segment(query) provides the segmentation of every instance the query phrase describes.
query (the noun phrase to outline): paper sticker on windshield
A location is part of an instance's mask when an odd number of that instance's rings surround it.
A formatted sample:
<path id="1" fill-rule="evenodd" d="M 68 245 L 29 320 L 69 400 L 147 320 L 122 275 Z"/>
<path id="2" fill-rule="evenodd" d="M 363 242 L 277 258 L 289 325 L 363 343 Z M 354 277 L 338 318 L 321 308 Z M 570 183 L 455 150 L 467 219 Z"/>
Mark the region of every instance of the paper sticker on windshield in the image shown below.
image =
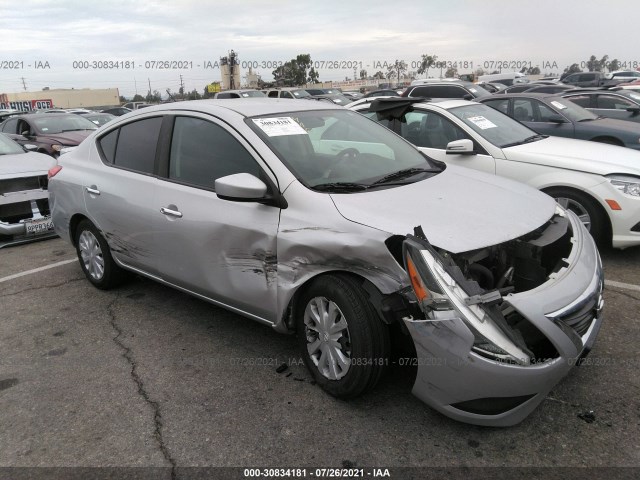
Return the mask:
<path id="1" fill-rule="evenodd" d="M 278 117 L 276 118 L 266 118 L 254 119 L 253 122 L 270 137 L 279 136 L 290 135 L 307 134 L 307 131 L 298 123 L 290 117 Z"/>
<path id="2" fill-rule="evenodd" d="M 489 120 L 482 116 L 475 116 L 473 117 L 469 117 L 468 120 L 472 122 L 479 128 L 483 130 L 491 128 L 496 128 L 497 126 Z"/>
<path id="3" fill-rule="evenodd" d="M 550 103 L 557 108 L 562 110 L 567 108 L 567 106 L 557 101 L 551 101 Z"/>

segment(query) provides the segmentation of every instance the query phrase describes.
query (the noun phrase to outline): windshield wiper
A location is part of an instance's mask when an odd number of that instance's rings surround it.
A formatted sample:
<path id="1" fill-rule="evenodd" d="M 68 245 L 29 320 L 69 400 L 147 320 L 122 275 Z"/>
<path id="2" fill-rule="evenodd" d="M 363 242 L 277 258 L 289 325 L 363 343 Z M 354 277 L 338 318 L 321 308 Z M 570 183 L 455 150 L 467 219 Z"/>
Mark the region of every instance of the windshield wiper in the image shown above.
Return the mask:
<path id="1" fill-rule="evenodd" d="M 320 191 L 359 191 L 369 189 L 370 185 L 358 183 L 346 182 L 335 182 L 329 183 L 319 184 L 311 187 L 312 189 Z"/>
<path id="2" fill-rule="evenodd" d="M 535 141 L 546 138 L 549 136 L 547 135 L 536 134 L 519 141 L 514 142 L 505 144 L 500 146 L 500 148 L 506 148 L 532 142 Z"/>
<path id="3" fill-rule="evenodd" d="M 95 130 L 93 129 L 95 128 L 80 128 L 76 129 L 69 129 L 63 130 L 59 133 L 74 131 Z"/>
<path id="4" fill-rule="evenodd" d="M 428 169 L 417 167 L 413 167 L 394 172 L 387 175 L 379 179 L 370 185 L 378 185 L 402 178 L 413 176 L 420 173 L 439 173 L 439 170 L 433 169 Z"/>
<path id="5" fill-rule="evenodd" d="M 548 135 L 537 134 L 526 138 L 521 142 L 524 143 L 529 143 L 543 139 L 548 138 Z"/>

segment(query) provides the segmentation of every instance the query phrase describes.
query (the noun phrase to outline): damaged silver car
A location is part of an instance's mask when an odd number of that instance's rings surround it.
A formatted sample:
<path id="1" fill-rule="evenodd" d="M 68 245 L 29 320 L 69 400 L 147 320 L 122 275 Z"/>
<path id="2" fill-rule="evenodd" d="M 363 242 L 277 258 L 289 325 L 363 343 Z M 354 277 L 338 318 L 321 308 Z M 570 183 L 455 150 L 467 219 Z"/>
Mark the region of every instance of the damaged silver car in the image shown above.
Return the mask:
<path id="1" fill-rule="evenodd" d="M 296 333 L 302 355 L 317 384 L 338 398 L 352 398 L 373 389 L 391 363 L 390 331 L 400 332 L 415 346 L 417 371 L 413 393 L 437 410 L 460 421 L 484 425 L 506 426 L 522 421 L 591 348 L 602 321 L 602 267 L 594 242 L 574 213 L 559 207 L 551 197 L 520 183 L 433 160 L 384 127 L 352 111 L 328 104 L 282 100 L 249 99 L 188 102 L 150 107 L 108 124 L 62 158 L 49 181 L 55 230 L 75 245 L 81 266 L 90 282 L 103 290 L 118 285 L 128 273 L 135 272 L 273 327 L 281 333 Z"/>

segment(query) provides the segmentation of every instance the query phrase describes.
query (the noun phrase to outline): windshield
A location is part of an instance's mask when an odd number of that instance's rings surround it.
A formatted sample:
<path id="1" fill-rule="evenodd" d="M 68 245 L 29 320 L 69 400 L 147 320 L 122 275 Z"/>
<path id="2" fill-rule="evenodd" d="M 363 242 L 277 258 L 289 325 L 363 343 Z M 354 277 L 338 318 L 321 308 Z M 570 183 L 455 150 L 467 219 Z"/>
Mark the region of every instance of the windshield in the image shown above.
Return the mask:
<path id="1" fill-rule="evenodd" d="M 21 146 L 9 138 L 4 135 L 5 134 L 0 133 L 0 155 L 17 154 L 21 153 L 25 153 Z"/>
<path id="2" fill-rule="evenodd" d="M 42 117 L 32 119 L 32 123 L 38 134 L 44 135 L 51 134 L 58 134 L 63 132 L 81 130 L 93 130 L 98 129 L 96 125 L 82 116 L 73 114 L 67 115 L 53 115 Z"/>
<path id="3" fill-rule="evenodd" d="M 307 97 L 312 96 L 305 90 L 299 89 L 301 90 L 295 90 L 291 91 L 291 93 L 294 97 L 299 98 Z"/>
<path id="4" fill-rule="evenodd" d="M 563 99 L 562 97 L 559 97 L 550 101 L 549 105 L 555 108 L 559 112 L 574 122 L 597 119 L 599 116 L 568 100 Z"/>
<path id="5" fill-rule="evenodd" d="M 240 96 L 244 98 L 251 97 L 266 97 L 266 95 L 260 91 L 256 90 L 245 90 L 247 91 L 242 91 L 240 92 Z"/>
<path id="6" fill-rule="evenodd" d="M 461 120 L 472 129 L 488 141 L 501 148 L 511 145 L 523 143 L 530 138 L 536 136 L 536 132 L 532 130 L 508 116 L 486 105 L 469 103 L 471 104 L 449 109 L 451 113 Z"/>
<path id="7" fill-rule="evenodd" d="M 387 129 L 355 112 L 340 109 L 327 111 L 317 110 L 274 114 L 267 117 L 254 117 L 246 121 L 279 157 L 294 175 L 307 187 L 328 191 L 362 190 L 366 188 L 378 187 L 410 183 L 442 171 L 445 166 L 424 156 L 414 147 Z"/>
<path id="8" fill-rule="evenodd" d="M 490 92 L 481 86 L 476 84 L 473 84 L 468 87 L 469 91 L 473 93 L 475 98 L 480 98 L 493 95 Z"/>

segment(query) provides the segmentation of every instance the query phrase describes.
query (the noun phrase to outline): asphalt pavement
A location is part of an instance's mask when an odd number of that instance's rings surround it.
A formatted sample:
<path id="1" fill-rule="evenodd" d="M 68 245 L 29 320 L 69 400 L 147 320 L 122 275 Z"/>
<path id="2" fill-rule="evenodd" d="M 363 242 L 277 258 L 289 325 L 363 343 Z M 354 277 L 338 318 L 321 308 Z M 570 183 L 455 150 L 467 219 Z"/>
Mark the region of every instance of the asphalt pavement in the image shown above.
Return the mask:
<path id="1" fill-rule="evenodd" d="M 617 467 L 607 472 L 607 478 L 637 478 L 640 473 L 640 325 L 637 318 L 640 304 L 640 249 L 603 252 L 607 285 L 605 291 L 605 321 L 590 357 L 553 390 L 536 411 L 521 424 L 508 428 L 485 428 L 458 423 L 439 414 L 411 395 L 414 370 L 394 365 L 374 392 L 353 401 L 336 400 L 314 385 L 297 352 L 295 338 L 140 277 L 113 291 L 100 291 L 86 281 L 71 246 L 59 238 L 0 250 L 0 467 L 160 467 L 153 477 L 179 478 L 184 467 L 391 468 L 392 479 L 404 477 L 392 469 L 405 467 L 441 468 L 440 472 L 474 471 L 476 467 L 569 467 L 584 473 L 583 467 Z M 12 477 L 39 469 L 15 470 Z M 237 478 L 248 478 L 244 469 Z"/>

